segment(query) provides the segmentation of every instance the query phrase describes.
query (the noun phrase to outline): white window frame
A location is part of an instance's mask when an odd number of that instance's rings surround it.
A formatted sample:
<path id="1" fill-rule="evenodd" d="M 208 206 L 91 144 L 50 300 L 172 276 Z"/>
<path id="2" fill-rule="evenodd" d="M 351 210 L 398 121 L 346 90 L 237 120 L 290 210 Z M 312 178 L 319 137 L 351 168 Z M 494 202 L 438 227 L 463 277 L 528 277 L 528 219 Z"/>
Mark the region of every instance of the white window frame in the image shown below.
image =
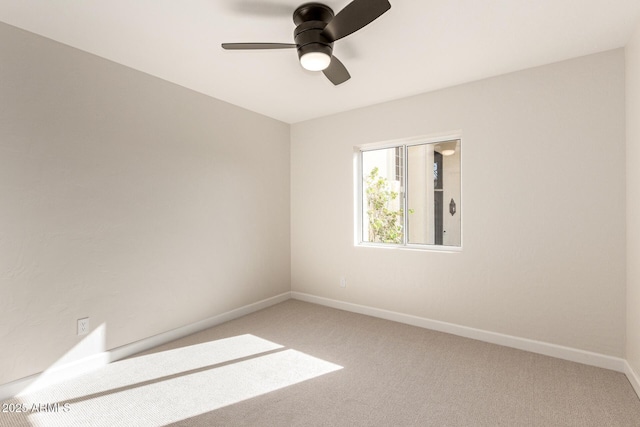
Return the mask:
<path id="1" fill-rule="evenodd" d="M 399 244 L 389 243 L 367 242 L 363 240 L 363 220 L 364 216 L 363 205 L 364 194 L 363 183 L 362 156 L 363 152 L 402 146 L 404 151 L 403 160 L 403 188 L 407 189 L 408 178 L 407 169 L 407 161 L 408 147 L 426 144 L 435 144 L 459 139 L 462 146 L 462 132 L 456 131 L 437 135 L 423 136 L 380 142 L 369 143 L 355 146 L 353 162 L 354 166 L 354 245 L 358 247 L 383 248 L 390 249 L 432 251 L 443 252 L 461 252 L 463 248 L 464 232 L 462 209 L 462 202 L 464 198 L 463 183 L 463 156 L 461 150 L 460 157 L 460 196 L 459 207 L 456 213 L 460 215 L 460 246 L 452 246 L 403 243 Z M 407 241 L 406 231 L 408 227 L 408 216 L 405 212 L 403 216 L 403 241 Z M 407 213 L 407 197 L 405 193 L 403 207 Z"/>

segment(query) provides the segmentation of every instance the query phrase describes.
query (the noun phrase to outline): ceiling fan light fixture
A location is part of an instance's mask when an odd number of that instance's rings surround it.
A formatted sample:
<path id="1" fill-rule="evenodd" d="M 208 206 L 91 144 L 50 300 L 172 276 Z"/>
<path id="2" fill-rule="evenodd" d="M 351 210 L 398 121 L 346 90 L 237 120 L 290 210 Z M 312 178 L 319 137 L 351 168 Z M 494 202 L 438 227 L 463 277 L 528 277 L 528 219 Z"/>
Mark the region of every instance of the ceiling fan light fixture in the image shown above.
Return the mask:
<path id="1" fill-rule="evenodd" d="M 321 71 L 326 69 L 330 64 L 331 60 L 331 56 L 323 52 L 307 52 L 300 57 L 300 62 L 303 68 L 310 71 Z"/>

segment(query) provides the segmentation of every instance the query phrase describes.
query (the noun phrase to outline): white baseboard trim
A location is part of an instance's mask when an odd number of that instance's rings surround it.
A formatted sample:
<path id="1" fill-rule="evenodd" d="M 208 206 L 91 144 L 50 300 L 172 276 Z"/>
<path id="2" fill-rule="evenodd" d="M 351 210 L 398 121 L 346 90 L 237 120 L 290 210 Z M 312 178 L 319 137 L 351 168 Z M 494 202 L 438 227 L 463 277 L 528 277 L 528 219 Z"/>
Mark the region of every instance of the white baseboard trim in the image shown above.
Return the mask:
<path id="1" fill-rule="evenodd" d="M 291 298 L 356 313 L 367 315 L 419 327 L 504 346 L 575 362 L 625 373 L 627 364 L 625 359 L 534 340 L 477 329 L 382 309 L 331 299 L 294 291 L 291 291 Z"/>
<path id="2" fill-rule="evenodd" d="M 44 373 L 37 374 L 0 385 L 0 401 L 17 396 L 38 380 L 38 387 L 28 389 L 32 391 L 85 373 L 110 363 L 189 335 L 283 302 L 291 298 L 338 309 L 393 321 L 522 350 L 625 373 L 636 393 L 640 396 L 640 377 L 624 359 L 552 344 L 458 325 L 387 310 L 291 291 L 269 298 L 163 333 L 56 367 L 46 372 L 46 381 L 41 381 Z"/>
<path id="3" fill-rule="evenodd" d="M 640 378 L 638 375 L 629 364 L 628 361 L 625 361 L 625 373 L 628 379 L 639 398 L 640 398 Z"/>
<path id="4" fill-rule="evenodd" d="M 287 300 L 291 298 L 290 292 L 286 292 L 279 295 L 256 302 L 188 325 L 119 347 L 109 350 L 110 358 L 110 362 L 116 361 L 150 349 L 175 340 L 201 331 L 226 322 L 266 308 Z"/>
<path id="5" fill-rule="evenodd" d="M 291 298 L 290 292 L 286 292 L 279 295 L 256 302 L 188 325 L 103 352 L 96 354 L 53 368 L 43 372 L 0 385 L 0 401 L 19 396 L 27 390 L 31 392 L 77 376 L 86 373 L 110 363 L 175 340 L 201 331 L 263 309 L 287 300 Z"/>

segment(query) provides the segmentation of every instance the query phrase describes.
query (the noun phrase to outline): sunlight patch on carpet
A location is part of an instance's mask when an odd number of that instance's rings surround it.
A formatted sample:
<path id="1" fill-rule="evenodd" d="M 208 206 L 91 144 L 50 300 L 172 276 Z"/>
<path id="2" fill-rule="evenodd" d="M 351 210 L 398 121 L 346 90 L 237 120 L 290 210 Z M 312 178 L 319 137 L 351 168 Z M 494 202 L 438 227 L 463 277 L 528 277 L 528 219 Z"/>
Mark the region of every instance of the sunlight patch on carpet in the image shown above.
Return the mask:
<path id="1" fill-rule="evenodd" d="M 21 401 L 28 406 L 35 404 L 49 404 L 54 410 L 31 413 L 28 418 L 32 426 L 72 426 L 76 425 L 111 426 L 126 425 L 155 426 L 183 420 L 342 369 L 337 365 L 251 335 L 242 335 L 234 337 L 133 358 L 114 363 L 98 371 L 73 380 L 58 387 L 54 387 L 22 397 Z"/>

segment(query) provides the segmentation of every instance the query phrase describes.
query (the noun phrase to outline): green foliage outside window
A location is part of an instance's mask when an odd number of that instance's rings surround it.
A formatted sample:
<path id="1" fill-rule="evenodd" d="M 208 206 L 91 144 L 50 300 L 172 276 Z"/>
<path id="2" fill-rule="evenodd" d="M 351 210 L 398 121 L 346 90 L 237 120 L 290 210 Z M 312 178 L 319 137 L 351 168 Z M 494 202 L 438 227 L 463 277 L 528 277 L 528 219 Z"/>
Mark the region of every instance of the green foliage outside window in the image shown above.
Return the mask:
<path id="1" fill-rule="evenodd" d="M 384 177 L 379 176 L 379 170 L 375 166 L 365 178 L 365 189 L 367 201 L 367 211 L 369 222 L 369 242 L 388 243 L 394 243 L 398 244 L 403 242 L 403 232 L 404 214 L 403 209 L 395 210 L 391 208 L 391 202 L 398 198 L 398 192 L 392 191 L 388 180 Z"/>

